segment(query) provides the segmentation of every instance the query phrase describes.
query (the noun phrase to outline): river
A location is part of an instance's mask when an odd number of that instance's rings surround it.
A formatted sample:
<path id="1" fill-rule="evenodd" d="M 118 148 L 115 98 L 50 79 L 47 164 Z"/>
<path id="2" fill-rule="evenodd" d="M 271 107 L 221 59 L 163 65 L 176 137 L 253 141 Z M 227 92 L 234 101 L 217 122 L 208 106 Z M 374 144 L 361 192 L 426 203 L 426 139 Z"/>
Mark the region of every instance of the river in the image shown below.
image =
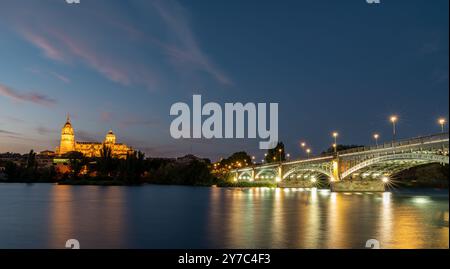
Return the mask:
<path id="1" fill-rule="evenodd" d="M 50 184 L 9 184 L 0 184 L 0 248 L 64 248 L 67 239 L 78 239 L 81 248 L 364 248 L 367 240 L 377 239 L 381 248 L 449 248 L 449 203 L 448 190 L 440 191 L 432 190 L 394 191 L 382 193 L 332 193 L 327 190 L 306 189 L 232 188 L 170 186 L 149 185 L 136 187 L 112 186 L 66 186 Z"/>

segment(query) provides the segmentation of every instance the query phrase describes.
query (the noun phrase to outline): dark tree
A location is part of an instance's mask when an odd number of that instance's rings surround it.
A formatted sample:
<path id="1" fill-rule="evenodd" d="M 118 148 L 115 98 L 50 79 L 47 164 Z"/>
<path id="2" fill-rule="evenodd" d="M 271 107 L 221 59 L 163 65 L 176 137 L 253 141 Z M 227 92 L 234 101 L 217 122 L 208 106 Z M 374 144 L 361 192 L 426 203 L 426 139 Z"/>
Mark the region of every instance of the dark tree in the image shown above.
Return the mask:
<path id="1" fill-rule="evenodd" d="M 237 163 L 241 163 L 241 166 L 246 166 L 252 164 L 252 159 L 246 152 L 242 151 L 243 152 L 238 152 L 234 153 L 229 157 L 220 161 L 220 165 L 223 167 L 232 166 L 236 166 Z"/>
<path id="2" fill-rule="evenodd" d="M 283 142 L 278 142 L 275 148 L 269 149 L 266 156 L 265 157 L 265 162 L 268 163 L 284 161 L 286 160 L 286 155 L 285 148 Z"/>
<path id="3" fill-rule="evenodd" d="M 87 163 L 87 161 L 85 157 L 81 152 L 73 151 L 68 153 L 67 152 L 66 156 L 69 160 L 69 164 L 71 172 L 71 174 L 70 176 L 75 179 L 78 178 L 80 173 L 83 168 Z"/>

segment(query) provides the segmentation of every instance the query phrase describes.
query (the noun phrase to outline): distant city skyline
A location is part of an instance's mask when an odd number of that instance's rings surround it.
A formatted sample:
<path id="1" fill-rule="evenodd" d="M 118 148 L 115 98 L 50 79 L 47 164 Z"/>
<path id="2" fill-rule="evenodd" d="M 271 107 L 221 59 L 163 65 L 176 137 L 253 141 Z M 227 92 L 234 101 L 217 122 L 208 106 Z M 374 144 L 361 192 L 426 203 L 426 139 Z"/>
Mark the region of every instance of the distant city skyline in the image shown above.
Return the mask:
<path id="1" fill-rule="evenodd" d="M 112 128 L 122 142 L 144 152 L 149 156 L 175 157 L 187 154 L 193 154 L 214 160 L 244 150 L 260 159 L 266 153 L 258 148 L 259 139 L 240 139 L 222 140 L 192 139 L 174 140 L 169 133 L 171 119 L 169 108 L 176 102 L 190 103 L 194 94 L 201 94 L 205 102 L 279 103 L 279 136 L 292 158 L 307 154 L 299 144 L 304 140 L 315 155 L 332 145 L 334 131 L 339 133 L 338 144 L 375 144 L 374 133 L 378 134 L 377 143 L 392 140 L 391 114 L 399 116 L 396 125 L 398 138 L 425 135 L 442 131 L 438 118 L 448 119 L 449 75 L 448 0 L 424 1 L 384 1 L 376 5 L 368 5 L 365 0 L 342 1 L 284 1 L 276 5 L 269 1 L 103 1 L 82 1 L 74 6 L 58 0 L 37 1 L 21 0 L 5 0 L 0 3 L 0 152 L 10 151 L 24 153 L 29 151 L 56 150 L 67 113 L 71 115 L 76 140 L 102 141 L 106 132 Z"/>

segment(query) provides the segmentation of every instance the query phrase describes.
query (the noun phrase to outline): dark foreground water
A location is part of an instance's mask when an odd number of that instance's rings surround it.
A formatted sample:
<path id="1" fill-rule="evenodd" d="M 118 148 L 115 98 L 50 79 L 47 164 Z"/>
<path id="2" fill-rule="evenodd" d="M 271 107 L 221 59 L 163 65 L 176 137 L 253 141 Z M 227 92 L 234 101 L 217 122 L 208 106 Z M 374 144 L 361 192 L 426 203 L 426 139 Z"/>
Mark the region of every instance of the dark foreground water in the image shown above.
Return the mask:
<path id="1" fill-rule="evenodd" d="M 61 186 L 49 184 L 0 184 L 0 248 L 64 248 L 66 240 L 73 238 L 79 240 L 82 248 L 364 248 L 367 239 L 378 239 L 381 248 L 449 248 L 449 206 L 448 191 L 431 191 L 337 194 L 325 190 L 279 189 L 258 188 L 244 189 L 165 186 L 123 187 L 76 186 Z"/>

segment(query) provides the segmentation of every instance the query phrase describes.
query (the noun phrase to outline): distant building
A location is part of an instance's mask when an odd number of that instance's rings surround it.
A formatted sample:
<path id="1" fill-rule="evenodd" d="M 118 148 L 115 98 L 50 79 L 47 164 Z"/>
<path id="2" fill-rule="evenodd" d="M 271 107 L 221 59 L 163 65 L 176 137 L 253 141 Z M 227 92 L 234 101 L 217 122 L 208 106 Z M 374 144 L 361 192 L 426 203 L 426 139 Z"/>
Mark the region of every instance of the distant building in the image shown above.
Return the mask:
<path id="1" fill-rule="evenodd" d="M 55 156 L 55 152 L 54 151 L 44 150 L 45 151 L 41 151 L 39 154 L 39 156 L 44 157 L 53 157 Z"/>
<path id="2" fill-rule="evenodd" d="M 209 161 L 208 159 L 200 158 L 191 154 L 187 154 L 189 155 L 184 155 L 186 156 L 176 158 L 176 162 L 182 164 L 186 164 L 193 163 L 191 162 L 197 161 L 205 163 L 209 163 Z"/>
<path id="3" fill-rule="evenodd" d="M 104 145 L 110 148 L 114 157 L 122 158 L 126 157 L 128 153 L 132 153 L 134 149 L 124 144 L 116 143 L 116 137 L 112 131 L 110 130 L 107 134 L 103 143 L 99 142 L 79 142 L 75 140 L 74 130 L 72 127 L 69 116 L 67 120 L 61 131 L 61 135 L 60 146 L 56 150 L 56 155 L 62 155 L 69 152 L 73 151 L 77 151 L 83 154 L 88 157 L 99 157 L 101 156 L 100 152 Z"/>

